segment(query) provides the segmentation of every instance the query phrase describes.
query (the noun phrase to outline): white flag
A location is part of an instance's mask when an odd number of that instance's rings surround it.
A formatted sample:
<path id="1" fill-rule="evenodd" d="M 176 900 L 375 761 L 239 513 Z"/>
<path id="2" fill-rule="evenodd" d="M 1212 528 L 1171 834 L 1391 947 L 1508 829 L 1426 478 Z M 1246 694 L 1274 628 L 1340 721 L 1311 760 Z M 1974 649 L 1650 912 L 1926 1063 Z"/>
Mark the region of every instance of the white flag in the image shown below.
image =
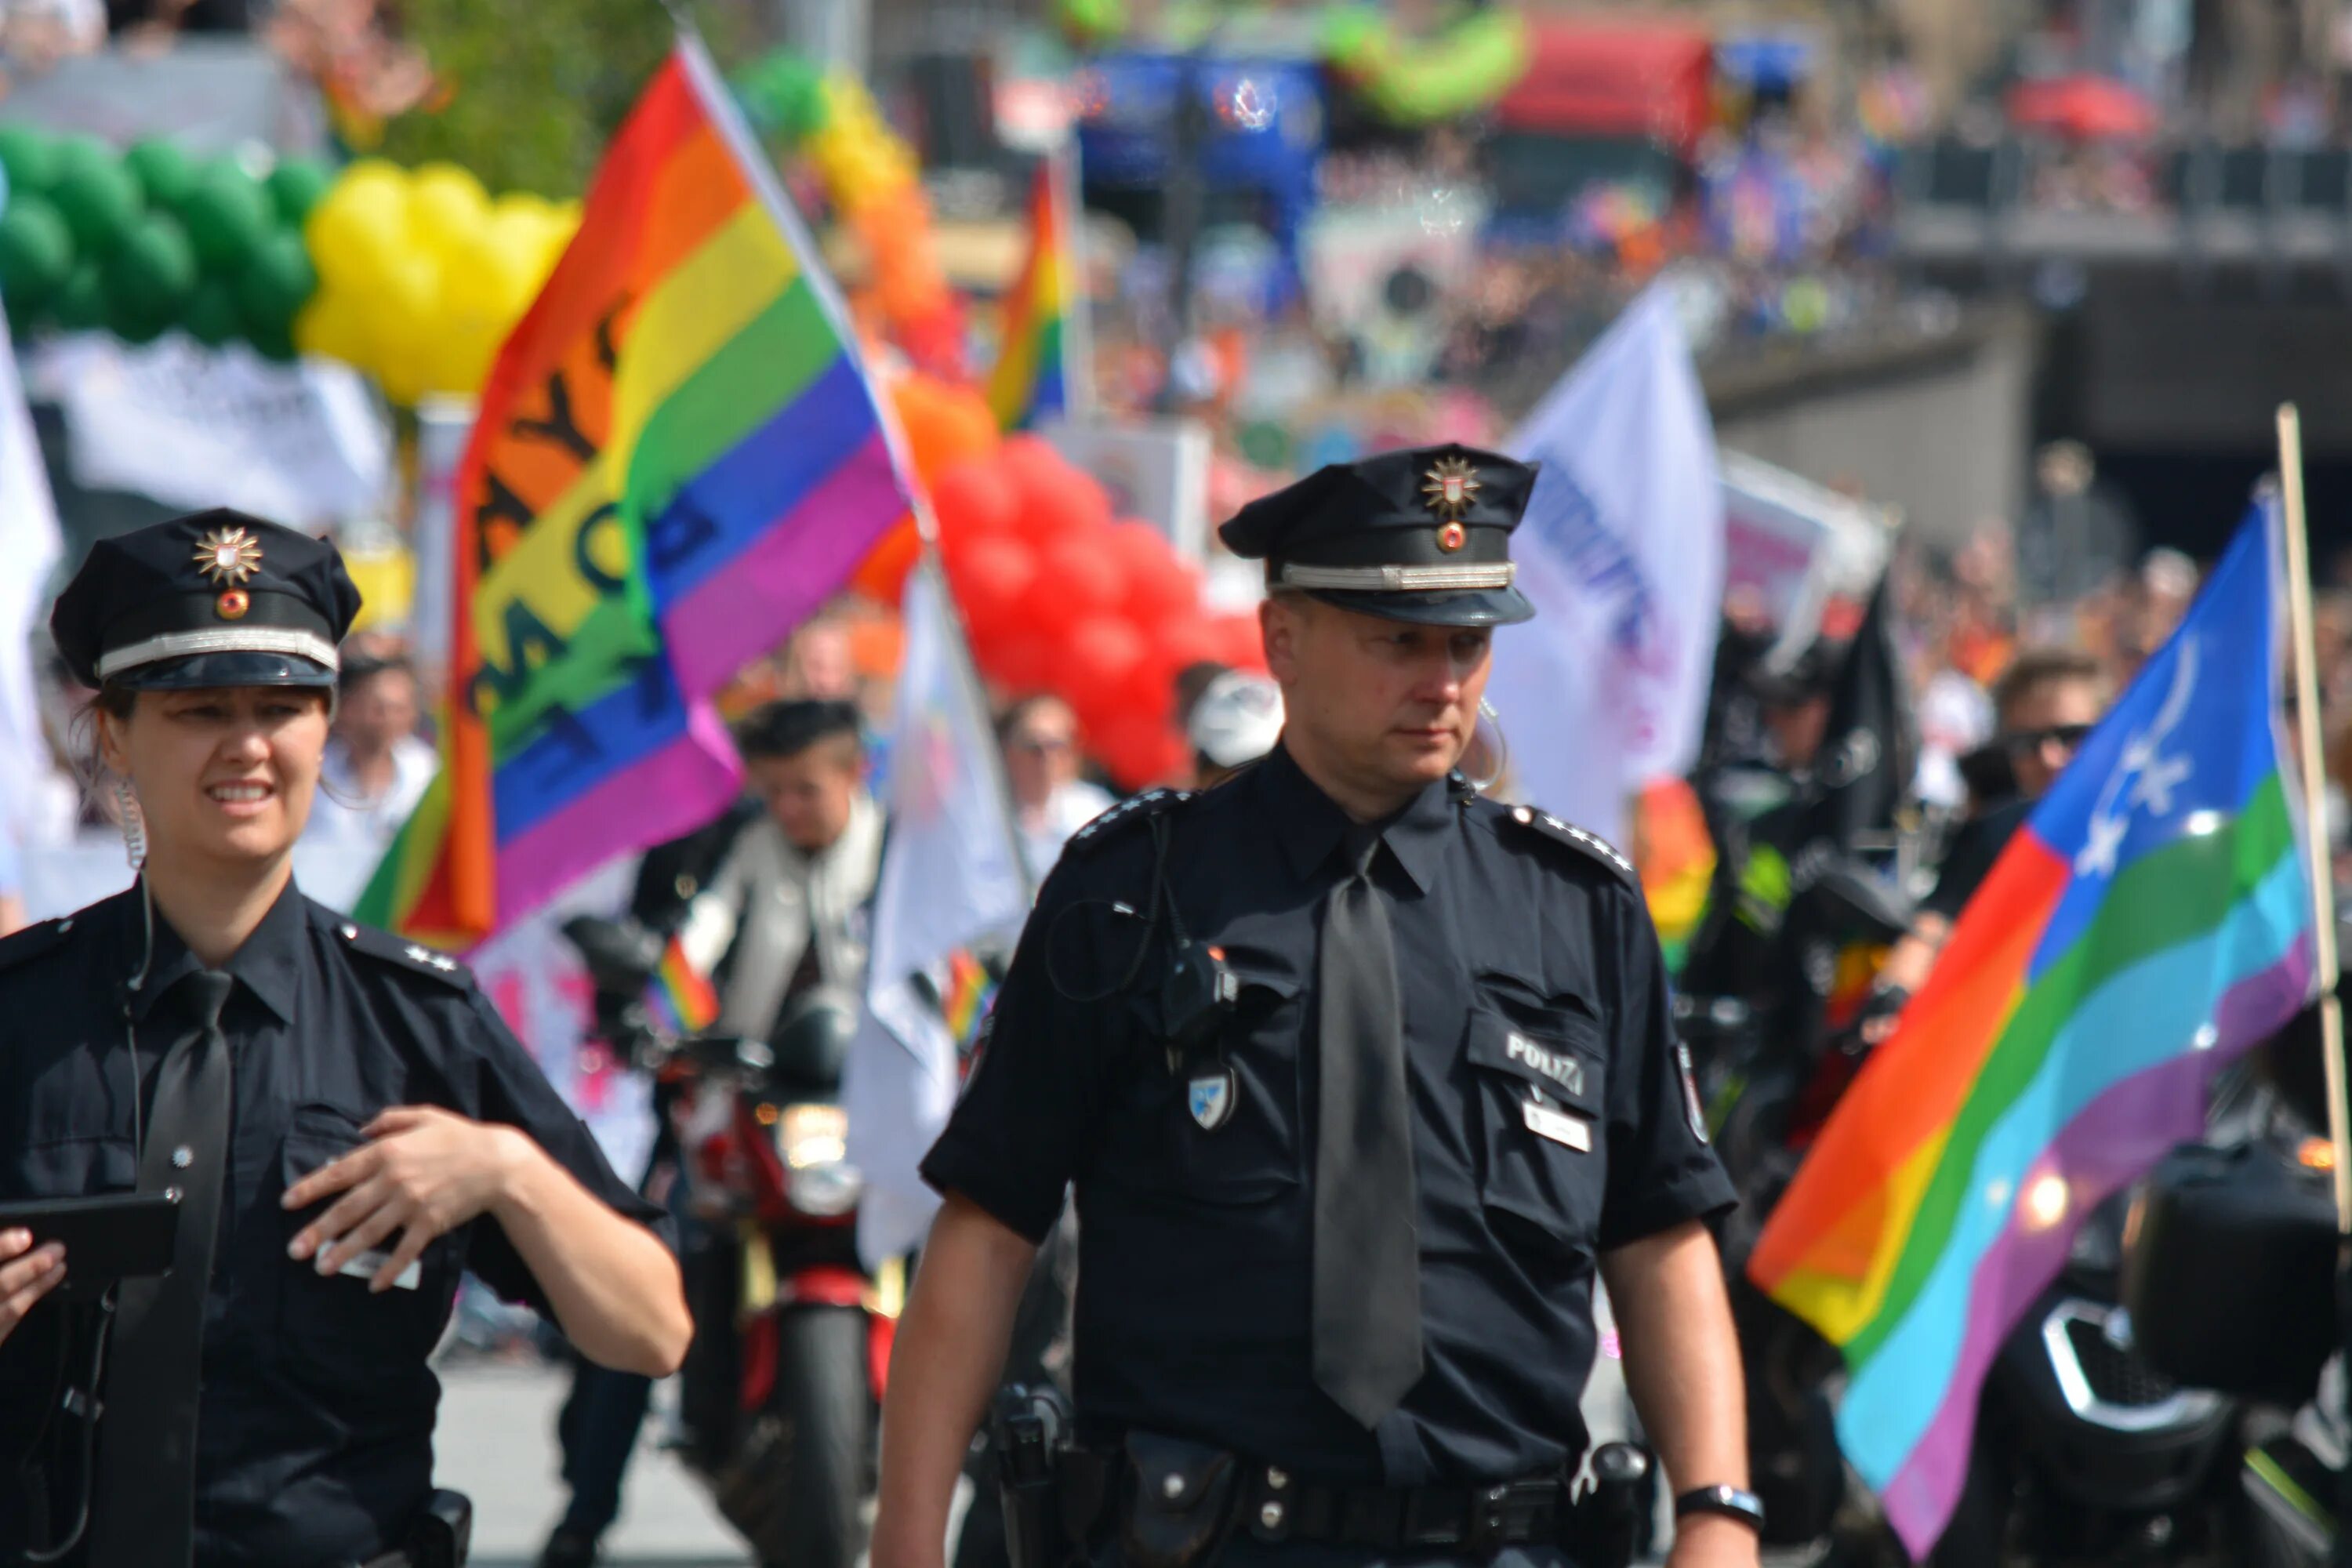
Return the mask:
<path id="1" fill-rule="evenodd" d="M 908 577 L 903 608 L 906 637 L 890 753 L 890 826 L 874 900 L 866 1016 L 845 1064 L 843 1090 L 851 1161 L 866 1178 L 857 1226 L 860 1248 L 871 1266 L 919 1242 L 938 1203 L 918 1175 L 919 1162 L 946 1123 L 959 1084 L 956 1042 L 914 984 L 918 974 L 938 974 L 951 952 L 1018 924 L 1030 901 L 1013 823 L 998 777 L 994 740 L 936 570 L 927 563 Z"/>
<path id="2" fill-rule="evenodd" d="M 1622 844 L 1626 800 L 1645 783 L 1688 768 L 1701 739 L 1722 591 L 1724 512 L 1712 427 L 1668 286 L 1657 284 L 1636 300 L 1527 419 L 1509 445 L 1513 455 L 1543 465 L 1513 548 L 1519 586 L 1537 607 L 1537 620 L 1497 635 L 1488 694 L 1507 736 L 1519 795 Z"/>
<path id="3" fill-rule="evenodd" d="M 48 752 L 43 739 L 30 644 L 46 595 L 47 582 L 62 551 L 60 528 L 16 361 L 5 313 L 0 313 L 0 837 L 14 833 L 21 842 L 32 825 L 21 818 L 49 773 Z"/>

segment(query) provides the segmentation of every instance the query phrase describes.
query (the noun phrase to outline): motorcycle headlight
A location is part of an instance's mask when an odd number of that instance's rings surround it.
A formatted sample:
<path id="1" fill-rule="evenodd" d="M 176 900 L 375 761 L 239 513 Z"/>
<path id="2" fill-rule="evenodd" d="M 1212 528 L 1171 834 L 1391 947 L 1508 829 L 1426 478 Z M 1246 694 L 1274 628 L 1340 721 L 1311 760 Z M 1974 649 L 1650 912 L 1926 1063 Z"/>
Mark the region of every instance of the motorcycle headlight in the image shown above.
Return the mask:
<path id="1" fill-rule="evenodd" d="M 846 1116 L 837 1105 L 804 1104 L 783 1108 L 777 1123 L 778 1144 L 786 1168 L 788 1200 L 802 1212 L 823 1219 L 839 1216 L 855 1207 L 862 1193 L 862 1176 L 845 1159 Z"/>

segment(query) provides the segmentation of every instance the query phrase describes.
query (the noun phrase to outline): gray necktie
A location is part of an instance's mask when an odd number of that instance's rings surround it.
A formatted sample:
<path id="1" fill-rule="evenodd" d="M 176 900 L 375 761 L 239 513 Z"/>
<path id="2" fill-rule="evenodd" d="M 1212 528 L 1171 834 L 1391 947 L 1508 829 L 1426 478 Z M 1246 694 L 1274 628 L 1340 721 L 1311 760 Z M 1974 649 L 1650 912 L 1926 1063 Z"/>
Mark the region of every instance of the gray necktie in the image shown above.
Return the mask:
<path id="1" fill-rule="evenodd" d="M 129 1279 L 121 1286 L 107 1374 L 92 1521 L 90 1568 L 182 1568 L 191 1562 L 200 1362 L 205 1308 L 230 1144 L 234 1094 L 232 1056 L 219 1019 L 235 981 L 224 972 L 200 971 L 183 978 L 165 1000 L 184 1027 L 161 1063 L 139 1169 L 140 1191 L 182 1190 L 172 1270 L 163 1277 Z"/>
<path id="2" fill-rule="evenodd" d="M 1360 827 L 1345 846 L 1350 873 L 1330 893 L 1323 919 L 1318 973 L 1319 1107 L 1314 1192 L 1313 1366 L 1316 1384 L 1367 1428 L 1393 1409 L 1423 1369 L 1414 1169 L 1393 946 L 1386 909 L 1369 875 L 1381 841 L 1377 832 Z"/>

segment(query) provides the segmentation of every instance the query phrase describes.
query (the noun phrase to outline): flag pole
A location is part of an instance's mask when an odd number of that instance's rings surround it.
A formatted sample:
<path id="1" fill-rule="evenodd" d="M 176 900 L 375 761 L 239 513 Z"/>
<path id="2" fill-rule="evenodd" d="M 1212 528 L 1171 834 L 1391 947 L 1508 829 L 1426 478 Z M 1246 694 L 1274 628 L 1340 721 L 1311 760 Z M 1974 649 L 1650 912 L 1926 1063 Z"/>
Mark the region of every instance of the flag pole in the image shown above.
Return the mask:
<path id="1" fill-rule="evenodd" d="M 1079 144 L 1074 129 L 1066 144 L 1048 153 L 1048 175 L 1062 238 L 1066 303 L 1065 329 L 1061 347 L 1066 401 L 1066 417 L 1076 423 L 1090 423 L 1096 415 L 1092 379 L 1094 367 L 1084 216 Z"/>
<path id="2" fill-rule="evenodd" d="M 2281 404 L 2276 417 L 2300 763 L 2306 821 L 2305 839 L 2314 906 L 2323 1058 L 2339 1235 L 2352 1235 L 2352 1131 L 2347 1122 L 2347 1081 L 2342 1011 L 2336 991 L 2339 970 L 2331 865 L 2326 832 L 2326 794 L 2298 411 L 2294 404 Z"/>

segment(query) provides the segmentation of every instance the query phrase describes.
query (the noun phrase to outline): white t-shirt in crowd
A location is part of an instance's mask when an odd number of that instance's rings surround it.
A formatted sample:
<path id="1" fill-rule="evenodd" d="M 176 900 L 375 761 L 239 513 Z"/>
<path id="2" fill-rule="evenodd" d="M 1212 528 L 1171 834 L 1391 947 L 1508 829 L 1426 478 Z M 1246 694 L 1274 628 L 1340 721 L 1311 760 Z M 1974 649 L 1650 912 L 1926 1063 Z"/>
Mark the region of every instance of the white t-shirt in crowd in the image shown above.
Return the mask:
<path id="1" fill-rule="evenodd" d="M 420 800 L 438 767 L 437 753 L 432 746 L 412 735 L 394 743 L 393 782 L 378 795 L 368 797 L 352 776 L 349 752 L 340 741 L 331 741 L 322 760 L 320 781 L 298 851 L 298 876 L 306 895 L 336 909 L 348 910 L 355 903 L 383 854 Z"/>
<path id="2" fill-rule="evenodd" d="M 1040 884 L 1054 867 L 1064 846 L 1076 832 L 1114 805 L 1113 797 L 1100 787 L 1084 780 L 1075 780 L 1056 788 L 1039 811 L 1021 810 L 1018 825 L 1024 865 L 1033 884 Z"/>

